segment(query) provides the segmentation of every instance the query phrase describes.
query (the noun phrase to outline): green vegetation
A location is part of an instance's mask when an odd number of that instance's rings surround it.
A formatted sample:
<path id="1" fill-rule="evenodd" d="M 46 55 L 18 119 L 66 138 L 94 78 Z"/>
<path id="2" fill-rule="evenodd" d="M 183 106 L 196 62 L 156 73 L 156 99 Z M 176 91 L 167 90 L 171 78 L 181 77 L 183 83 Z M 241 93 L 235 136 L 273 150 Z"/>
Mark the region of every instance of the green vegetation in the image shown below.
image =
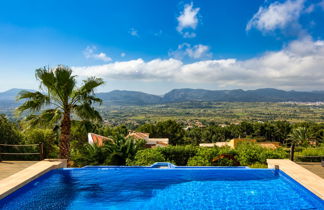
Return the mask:
<path id="1" fill-rule="evenodd" d="M 138 165 L 147 166 L 152 164 L 155 162 L 165 161 L 173 163 L 180 166 L 238 166 L 236 165 L 250 166 L 250 165 L 254 167 L 261 166 L 263 167 L 266 163 L 266 159 L 273 158 L 281 159 L 287 157 L 287 153 L 281 149 L 275 149 L 277 150 L 263 148 L 253 143 L 241 142 L 237 149 L 232 149 L 228 147 L 220 147 L 208 148 L 193 146 L 170 146 L 162 148 L 158 148 L 141 150 L 135 155 L 135 160 L 128 162 L 128 165 Z"/>
<path id="2" fill-rule="evenodd" d="M 324 125 L 320 123 L 316 123 L 306 122 L 293 124 L 286 121 L 258 122 L 245 121 L 239 124 L 231 124 L 226 126 L 212 125 L 204 127 L 193 127 L 185 129 L 183 125 L 171 120 L 159 122 L 155 124 L 146 124 L 137 127 L 138 131 L 142 131 L 149 132 L 158 138 L 169 137 L 171 142 L 176 145 L 151 149 L 144 149 L 144 142 L 132 139 L 126 139 L 125 136 L 130 132 L 126 125 L 122 125 L 113 127 L 88 121 L 77 121 L 73 120 L 71 126 L 71 158 L 73 166 L 96 165 L 150 165 L 156 162 L 165 161 L 173 163 L 177 165 L 200 166 L 226 166 L 245 165 L 255 167 L 264 167 L 267 158 L 287 158 L 289 153 L 289 148 L 293 143 L 299 147 L 296 147 L 297 155 L 297 160 L 308 160 L 307 156 L 318 156 L 313 161 L 318 161 L 323 154 L 323 146 L 319 146 L 323 141 L 323 133 Z M 59 131 L 54 128 L 49 124 L 43 125 L 35 125 L 31 127 L 29 122 L 24 120 L 17 124 L 11 123 L 5 116 L 1 116 L 0 131 L 4 133 L 5 138 L 5 143 L 16 143 L 20 144 L 31 143 L 44 143 L 45 153 L 45 157 L 55 158 L 59 156 Z M 203 143 L 222 141 L 226 141 L 237 137 L 253 138 L 260 142 L 265 141 L 279 141 L 284 147 L 276 150 L 262 148 L 254 143 L 239 143 L 235 149 L 225 147 L 203 148 L 196 145 Z M 102 147 L 87 144 L 87 134 L 90 132 L 111 137 L 113 142 L 109 141 Z M 308 131 L 306 139 L 304 133 L 302 142 L 296 135 L 296 131 L 304 131 Z M 11 131 L 5 134 L 4 131 Z"/>
<path id="3" fill-rule="evenodd" d="M 166 160 L 160 151 L 159 151 L 155 149 L 147 149 L 143 150 L 139 150 L 136 154 L 133 160 L 128 159 L 127 161 L 127 165 L 132 166 L 132 165 L 139 166 L 146 166 L 154 164 L 156 162 L 165 162 Z"/>
<path id="4" fill-rule="evenodd" d="M 17 98 L 23 101 L 17 111 L 23 114 L 19 120 L 13 121 L 11 116 L 0 115 L 0 144 L 44 144 L 44 158 L 65 158 L 70 160 L 69 165 L 80 167 L 86 165 L 150 165 L 156 162 L 166 161 L 181 166 L 234 166 L 241 165 L 255 167 L 265 167 L 267 158 L 287 158 L 290 150 L 290 157 L 293 161 L 295 150 L 297 160 L 311 160 L 318 161 L 324 154 L 324 147 L 319 145 L 324 144 L 324 104 L 268 103 L 263 102 L 253 103 L 234 102 L 229 103 L 217 102 L 205 102 L 197 101 L 144 106 L 103 106 L 93 107 L 97 103 L 101 104 L 101 99 L 94 94 L 94 89 L 103 84 L 103 80 L 96 78 L 90 78 L 82 82 L 81 87 L 77 87 L 75 78 L 68 67 L 60 66 L 54 69 L 36 69 L 36 76 L 41 84 L 41 90 L 34 92 L 22 91 Z M 277 149 L 265 149 L 254 143 L 239 143 L 235 149 L 228 147 L 200 148 L 199 143 L 224 142 L 234 138 L 246 138 L 255 139 L 259 142 L 270 141 L 280 142 L 283 148 Z M 150 149 L 145 149 L 145 141 L 126 138 L 130 130 L 150 133 L 150 138 L 169 138 L 170 146 Z M 95 133 L 105 136 L 110 137 L 111 141 L 106 141 L 104 146 L 88 145 L 87 133 Z M 35 148 L 8 148 L 0 146 L 1 152 L 35 152 Z M 36 159 L 37 157 L 18 156 L 24 159 Z"/>
<path id="5" fill-rule="evenodd" d="M 71 115 L 73 114 L 84 120 L 101 120 L 100 114 L 92 107 L 93 103 L 100 103 L 101 99 L 95 97 L 94 90 L 97 87 L 103 84 L 102 79 L 95 78 L 91 78 L 84 80 L 82 85 L 79 89 L 76 84 L 75 76 L 72 75 L 72 71 L 70 68 L 63 66 L 58 66 L 57 68 L 51 69 L 44 68 L 36 70 L 36 77 L 40 82 L 42 90 L 34 92 L 27 91 L 23 91 L 18 95 L 18 100 L 24 100 L 24 103 L 17 108 L 18 113 L 29 111 L 27 118 L 32 127 L 38 124 L 49 124 L 59 129 L 59 140 L 60 158 L 69 159 L 70 155 L 71 125 Z"/>
<path id="6" fill-rule="evenodd" d="M 265 122 L 270 121 L 287 121 L 293 123 L 308 121 L 315 122 L 324 122 L 324 104 L 308 103 L 285 103 L 263 102 L 202 102 L 197 101 L 193 102 L 187 102 L 140 106 L 111 106 L 103 105 L 97 108 L 104 119 L 111 125 L 118 125 L 123 124 L 136 127 L 146 123 L 153 123 L 170 119 L 175 120 L 184 125 L 194 125 L 198 121 L 205 125 L 214 124 L 224 124 L 239 123 L 243 121 L 261 121 Z"/>
<path id="7" fill-rule="evenodd" d="M 144 149 L 145 141 L 137 141 L 133 139 L 121 137 L 122 136 L 117 136 L 114 140 L 114 142 L 109 142 L 111 141 L 106 142 L 104 146 L 99 146 L 95 145 L 85 144 L 83 148 L 72 153 L 72 158 L 75 162 L 74 166 L 97 165 L 126 165 L 127 161 L 133 160 L 138 150 Z"/>

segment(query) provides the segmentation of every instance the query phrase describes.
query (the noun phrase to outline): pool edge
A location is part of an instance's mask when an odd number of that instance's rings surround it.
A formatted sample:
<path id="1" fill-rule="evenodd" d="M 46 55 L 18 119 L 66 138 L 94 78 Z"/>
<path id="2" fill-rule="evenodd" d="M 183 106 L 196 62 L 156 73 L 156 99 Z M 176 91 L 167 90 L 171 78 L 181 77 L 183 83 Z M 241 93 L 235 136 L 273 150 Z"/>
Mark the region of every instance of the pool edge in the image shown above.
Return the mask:
<path id="1" fill-rule="evenodd" d="M 64 159 L 45 159 L 47 160 L 40 161 L 8 177 L 1 180 L 0 181 L 0 199 L 2 199 L 22 187 L 51 170 L 59 168 L 63 168 L 67 166 L 67 161 Z"/>
<path id="2" fill-rule="evenodd" d="M 295 181 L 317 196 L 324 201 L 324 179 L 323 179 L 317 175 L 299 165 L 294 162 L 287 159 L 267 159 L 268 167 L 269 168 L 275 168 L 277 165 L 281 171 L 282 171 Z"/>

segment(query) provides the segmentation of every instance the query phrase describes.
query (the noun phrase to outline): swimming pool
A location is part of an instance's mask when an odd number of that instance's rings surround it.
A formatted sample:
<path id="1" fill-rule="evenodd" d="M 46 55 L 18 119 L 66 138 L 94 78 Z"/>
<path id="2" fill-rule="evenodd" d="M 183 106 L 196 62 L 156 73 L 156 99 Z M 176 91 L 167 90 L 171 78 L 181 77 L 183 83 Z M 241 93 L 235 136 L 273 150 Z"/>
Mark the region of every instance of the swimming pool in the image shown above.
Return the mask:
<path id="1" fill-rule="evenodd" d="M 59 169 L 53 170 L 36 179 L 0 201 L 0 209 L 120 209 L 139 209 L 143 210 L 150 209 L 268 209 L 324 209 L 324 201 L 316 196 L 296 182 L 280 170 L 269 169 L 231 168 L 222 167 L 218 168 L 212 167 L 171 167 L 167 168 L 141 167 L 87 167 L 76 169 Z"/>

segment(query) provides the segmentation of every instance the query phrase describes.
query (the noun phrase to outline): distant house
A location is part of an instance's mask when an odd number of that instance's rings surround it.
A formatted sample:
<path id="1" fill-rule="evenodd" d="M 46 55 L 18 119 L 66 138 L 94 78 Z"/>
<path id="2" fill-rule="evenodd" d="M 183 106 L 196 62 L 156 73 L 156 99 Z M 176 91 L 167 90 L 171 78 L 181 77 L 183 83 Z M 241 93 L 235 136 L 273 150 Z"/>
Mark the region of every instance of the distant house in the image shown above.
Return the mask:
<path id="1" fill-rule="evenodd" d="M 135 139 L 139 139 L 148 140 L 149 138 L 149 133 L 135 132 L 133 131 L 129 133 L 126 137 L 127 139 L 127 137 L 131 137 Z"/>
<path id="2" fill-rule="evenodd" d="M 198 145 L 201 147 L 213 147 L 217 146 L 218 147 L 229 146 L 228 143 L 230 142 L 216 142 L 212 143 L 202 143 Z"/>
<path id="3" fill-rule="evenodd" d="M 92 133 L 88 133 L 88 143 L 91 144 L 95 144 L 99 146 L 103 146 L 105 141 L 113 141 L 113 139 L 107 137 Z"/>
<path id="4" fill-rule="evenodd" d="M 125 137 L 131 137 L 135 139 L 141 139 L 146 141 L 146 147 L 150 148 L 159 147 L 164 147 L 169 145 L 169 139 L 167 138 L 149 138 L 150 133 L 145 133 L 132 131 Z"/>
<path id="5" fill-rule="evenodd" d="M 253 142 L 257 144 L 262 147 L 266 148 L 275 149 L 280 147 L 280 143 L 278 142 L 257 142 L 256 139 L 250 139 L 240 138 L 236 138 L 234 139 L 233 139 L 228 142 L 221 142 L 207 143 L 203 143 L 199 144 L 199 146 L 204 147 L 212 147 L 216 146 L 219 147 L 228 146 L 232 148 L 236 148 L 238 143 L 241 142 Z"/>

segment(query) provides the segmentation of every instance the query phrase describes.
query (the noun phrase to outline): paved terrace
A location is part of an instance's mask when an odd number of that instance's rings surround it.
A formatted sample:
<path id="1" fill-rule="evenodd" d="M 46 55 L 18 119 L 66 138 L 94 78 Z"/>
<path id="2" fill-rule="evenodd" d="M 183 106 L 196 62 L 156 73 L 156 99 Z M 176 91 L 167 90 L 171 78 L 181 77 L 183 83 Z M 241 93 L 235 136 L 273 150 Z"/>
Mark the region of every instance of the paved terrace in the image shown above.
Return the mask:
<path id="1" fill-rule="evenodd" d="M 44 161 L 39 161 L 35 163 L 30 163 L 30 166 L 26 168 L 26 164 L 28 164 L 29 163 L 25 163 L 25 167 L 23 167 L 23 163 L 17 164 L 16 167 L 12 167 L 12 170 L 7 170 L 6 175 L 5 174 L 6 178 L 0 179 L 0 199 L 1 199 L 33 180 L 38 177 L 53 169 L 58 168 L 66 167 L 66 160 L 42 160 Z M 8 165 L 1 165 L 6 163 L 2 162 L 0 166 L 4 168 L 7 166 L 8 169 Z M 18 173 L 12 172 L 16 170 L 19 172 Z M 10 176 L 11 173 L 15 173 L 11 175 Z M 3 171 L 0 168 L 1 172 Z"/>
<path id="2" fill-rule="evenodd" d="M 0 180 L 10 176 L 32 165 L 40 161 L 3 161 L 1 162 L 0 163 Z"/>
<path id="3" fill-rule="evenodd" d="M 276 164 L 280 167 L 278 168 L 283 171 L 288 175 L 304 186 L 306 188 L 315 194 L 319 197 L 324 200 L 324 179 L 301 166 L 287 159 L 268 159 L 267 161 L 269 169 L 270 168 L 274 168 Z"/>
<path id="4" fill-rule="evenodd" d="M 297 164 L 302 166 L 303 167 L 319 176 L 324 179 L 324 167 L 320 165 L 322 164 L 319 162 L 297 162 Z"/>

